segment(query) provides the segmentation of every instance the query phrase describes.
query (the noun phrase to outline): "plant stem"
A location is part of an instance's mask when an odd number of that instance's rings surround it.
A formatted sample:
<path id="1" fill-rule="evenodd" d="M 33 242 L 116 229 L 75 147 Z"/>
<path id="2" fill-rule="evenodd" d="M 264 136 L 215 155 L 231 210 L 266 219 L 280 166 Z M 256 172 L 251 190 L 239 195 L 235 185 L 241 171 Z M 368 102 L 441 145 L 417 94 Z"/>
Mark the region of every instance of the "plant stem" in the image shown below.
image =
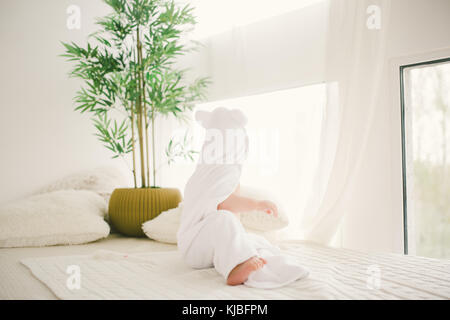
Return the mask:
<path id="1" fill-rule="evenodd" d="M 132 102 L 131 107 L 131 122 L 132 140 L 132 156 L 133 174 L 134 184 L 134 188 L 137 188 L 136 169 L 135 158 L 135 141 L 134 122 L 135 122 L 134 117 L 134 105 Z"/>
<path id="2" fill-rule="evenodd" d="M 137 107 L 138 115 L 138 121 L 137 126 L 138 124 L 139 144 L 140 151 L 141 171 L 141 183 L 142 189 L 146 187 L 145 165 L 144 154 L 144 140 L 142 122 L 142 116 L 143 118 L 142 109 L 142 95 L 140 89 L 141 91 L 142 86 L 141 81 L 141 77 L 138 75 L 136 75 L 138 80 L 138 84 L 139 92 L 137 103 L 138 103 L 138 109 Z M 137 49 L 139 53 L 140 42 L 139 35 L 139 25 L 137 28 Z M 139 66 L 141 66 L 140 63 Z"/>
<path id="3" fill-rule="evenodd" d="M 140 66 L 140 73 L 139 71 L 140 83 L 141 87 L 140 88 L 142 95 L 143 111 L 144 119 L 145 141 L 145 148 L 147 169 L 146 174 L 147 172 L 147 181 L 150 187 L 150 171 L 149 158 L 148 135 L 148 119 L 146 103 L 145 94 L 145 86 L 144 71 L 144 67 L 142 59 L 142 44 L 140 41 L 139 36 L 137 40 L 138 54 L 138 62 Z"/>
<path id="4" fill-rule="evenodd" d="M 135 143 L 135 127 L 134 129 L 135 123 L 135 103 L 131 102 L 130 108 L 131 116 L 131 122 L 132 142 L 132 168 L 134 184 L 134 188 L 137 188 L 136 166 Z M 131 75 L 132 82 L 136 81 L 135 80 L 133 72 Z"/>
<path id="5" fill-rule="evenodd" d="M 151 120 L 152 122 L 152 156 L 153 164 L 152 162 L 153 170 L 153 186 L 156 187 L 156 172 L 155 153 L 155 118 L 154 113 L 155 107 L 154 109 L 154 105 L 152 102 Z"/>

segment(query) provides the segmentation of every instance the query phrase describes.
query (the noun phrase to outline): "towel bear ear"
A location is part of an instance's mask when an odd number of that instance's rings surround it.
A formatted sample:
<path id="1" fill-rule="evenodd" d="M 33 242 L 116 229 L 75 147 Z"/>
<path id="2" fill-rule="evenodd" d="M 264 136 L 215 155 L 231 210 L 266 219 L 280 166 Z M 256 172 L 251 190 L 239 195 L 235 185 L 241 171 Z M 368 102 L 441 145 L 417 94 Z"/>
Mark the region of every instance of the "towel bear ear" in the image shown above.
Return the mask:
<path id="1" fill-rule="evenodd" d="M 195 120 L 199 122 L 202 126 L 202 127 L 206 128 L 208 123 L 210 119 L 211 113 L 206 111 L 197 111 L 195 114 Z"/>
<path id="2" fill-rule="evenodd" d="M 231 109 L 233 119 L 234 119 L 239 127 L 245 127 L 248 121 L 248 120 L 244 113 L 238 109 L 233 109 L 232 111 Z"/>

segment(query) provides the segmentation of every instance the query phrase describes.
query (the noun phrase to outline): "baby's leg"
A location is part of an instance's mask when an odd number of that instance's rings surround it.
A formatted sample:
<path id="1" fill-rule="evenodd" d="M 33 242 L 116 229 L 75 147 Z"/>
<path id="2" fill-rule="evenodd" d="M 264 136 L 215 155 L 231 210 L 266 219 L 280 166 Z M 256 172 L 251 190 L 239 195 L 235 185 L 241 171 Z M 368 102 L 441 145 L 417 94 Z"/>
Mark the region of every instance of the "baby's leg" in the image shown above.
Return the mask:
<path id="1" fill-rule="evenodd" d="M 239 284 L 244 282 L 252 271 L 256 270 L 255 267 L 263 266 L 253 259 L 258 253 L 255 244 L 247 235 L 240 222 L 229 211 L 220 211 L 206 216 L 207 221 L 194 240 L 185 255 L 186 262 L 192 267 L 197 268 L 202 268 L 214 266 L 219 273 L 226 279 L 229 284 Z"/>
<path id="2" fill-rule="evenodd" d="M 226 210 L 235 213 L 250 211 L 255 210 L 259 207 L 258 206 L 259 202 L 257 200 L 250 198 L 241 196 L 235 193 L 233 193 L 226 199 L 218 205 L 218 210 Z"/>
<path id="3" fill-rule="evenodd" d="M 256 210 L 260 210 L 265 212 L 269 214 L 273 214 L 278 217 L 278 208 L 273 202 L 265 200 L 257 200 L 252 198 L 246 197 L 239 195 L 236 191 L 226 199 L 218 205 L 218 210 L 225 210 L 229 211 L 238 215 L 240 212 L 244 212 Z"/>

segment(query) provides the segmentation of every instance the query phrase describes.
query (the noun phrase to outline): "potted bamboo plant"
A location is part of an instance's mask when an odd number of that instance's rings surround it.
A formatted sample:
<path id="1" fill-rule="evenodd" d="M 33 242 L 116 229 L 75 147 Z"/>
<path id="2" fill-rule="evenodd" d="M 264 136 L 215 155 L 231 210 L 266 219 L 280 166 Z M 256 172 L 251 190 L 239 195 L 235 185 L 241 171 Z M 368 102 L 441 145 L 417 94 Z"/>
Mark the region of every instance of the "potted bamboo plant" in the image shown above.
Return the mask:
<path id="1" fill-rule="evenodd" d="M 171 0 L 104 0 L 112 9 L 112 13 L 98 20 L 99 30 L 90 36 L 87 44 L 83 47 L 73 43 L 63 43 L 65 50 L 63 56 L 76 65 L 69 75 L 82 79 L 84 84 L 75 97 L 76 110 L 91 114 L 98 138 L 113 154 L 113 158 L 123 157 L 131 153 L 134 188 L 117 189 L 112 193 L 109 204 L 109 216 L 114 227 L 121 233 L 132 236 L 142 236 L 142 223 L 155 217 L 161 212 L 177 206 L 181 199 L 181 195 L 178 189 L 158 187 L 156 177 L 155 121 L 164 116 L 184 117 L 186 112 L 192 110 L 196 102 L 202 99 L 208 82 L 206 78 L 200 78 L 189 84 L 185 81 L 185 71 L 173 67 L 177 57 L 192 49 L 191 42 L 184 41 L 184 35 L 192 29 L 195 23 L 193 8 L 188 5 L 180 7 Z M 171 140 L 167 149 L 168 163 L 172 161 L 173 140 Z M 192 159 L 193 151 L 181 149 L 181 154 Z"/>

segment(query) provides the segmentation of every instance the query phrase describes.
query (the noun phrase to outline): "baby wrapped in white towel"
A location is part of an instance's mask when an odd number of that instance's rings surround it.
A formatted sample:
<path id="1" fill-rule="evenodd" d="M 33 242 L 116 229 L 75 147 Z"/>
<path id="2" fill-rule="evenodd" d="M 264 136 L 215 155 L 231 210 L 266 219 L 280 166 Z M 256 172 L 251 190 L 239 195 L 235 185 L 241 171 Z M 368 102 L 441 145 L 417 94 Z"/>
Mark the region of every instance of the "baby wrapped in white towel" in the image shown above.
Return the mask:
<path id="1" fill-rule="evenodd" d="M 238 192 L 242 166 L 248 152 L 248 138 L 245 128 L 247 120 L 244 114 L 238 110 L 229 110 L 225 108 L 218 108 L 211 112 L 200 111 L 196 113 L 196 118 L 207 131 L 196 169 L 185 187 L 181 225 L 177 235 L 178 247 L 186 263 L 194 268 L 207 268 L 213 266 L 226 280 L 229 285 L 245 284 L 249 286 L 264 288 L 272 288 L 282 286 L 306 276 L 308 272 L 281 254 L 279 249 L 261 237 L 247 233 L 234 213 L 242 211 L 264 210 L 269 214 L 277 214 L 277 207 L 271 202 L 241 197 Z"/>

